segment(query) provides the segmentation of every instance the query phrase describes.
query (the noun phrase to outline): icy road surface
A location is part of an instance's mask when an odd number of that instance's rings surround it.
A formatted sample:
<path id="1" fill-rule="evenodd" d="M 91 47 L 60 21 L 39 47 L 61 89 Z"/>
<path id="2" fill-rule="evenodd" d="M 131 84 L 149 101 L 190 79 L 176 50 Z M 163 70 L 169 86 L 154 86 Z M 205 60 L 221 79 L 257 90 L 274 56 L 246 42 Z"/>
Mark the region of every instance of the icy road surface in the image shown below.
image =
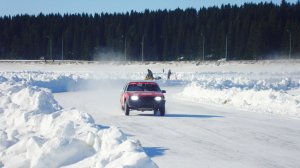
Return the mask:
<path id="1" fill-rule="evenodd" d="M 125 116 L 122 112 L 120 107 L 119 98 L 124 82 L 108 81 L 96 90 L 71 92 L 55 93 L 54 95 L 57 101 L 65 108 L 71 108 L 73 107 L 91 114 L 95 122 L 105 126 L 115 125 L 125 133 L 140 141 L 146 152 L 159 167 L 165 168 L 169 167 L 176 168 L 188 167 L 187 168 L 209 167 L 216 168 L 232 167 L 247 168 L 259 167 L 263 168 L 286 167 L 300 167 L 300 124 L 299 119 L 294 119 L 287 117 L 262 113 L 263 114 L 245 111 L 241 111 L 228 107 L 187 102 L 178 99 L 177 94 L 183 90 L 184 86 L 161 87 L 167 91 L 166 98 L 166 107 L 167 113 L 165 117 L 152 116 L 152 112 L 131 112 L 129 116 Z"/>

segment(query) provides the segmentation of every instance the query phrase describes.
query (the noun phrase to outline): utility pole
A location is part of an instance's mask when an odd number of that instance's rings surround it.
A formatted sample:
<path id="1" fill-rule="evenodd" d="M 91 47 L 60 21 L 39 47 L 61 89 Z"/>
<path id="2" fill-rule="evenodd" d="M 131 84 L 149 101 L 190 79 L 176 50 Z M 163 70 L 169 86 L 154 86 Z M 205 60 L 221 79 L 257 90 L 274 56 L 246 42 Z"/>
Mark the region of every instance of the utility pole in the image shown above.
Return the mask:
<path id="1" fill-rule="evenodd" d="M 289 59 L 291 59 L 292 43 L 291 31 L 288 30 L 289 34 Z"/>
<path id="2" fill-rule="evenodd" d="M 130 27 L 128 31 L 125 32 L 125 35 L 123 35 L 124 37 L 124 53 L 125 61 L 127 61 L 127 36 L 131 34 L 130 33 L 133 31 L 133 27 Z"/>
<path id="3" fill-rule="evenodd" d="M 142 63 L 144 60 L 144 35 L 143 35 L 141 44 L 142 50 Z"/>
<path id="4" fill-rule="evenodd" d="M 48 36 L 47 37 L 49 40 L 49 56 L 51 60 L 53 60 L 52 53 L 52 38 Z"/>
<path id="5" fill-rule="evenodd" d="M 289 29 L 285 30 L 289 33 L 289 51 L 288 58 L 291 59 L 292 43 L 292 38 L 291 31 Z"/>
<path id="6" fill-rule="evenodd" d="M 202 38 L 202 46 L 203 44 L 202 49 L 202 54 L 203 58 L 202 58 L 204 62 L 205 58 L 205 37 L 201 32 Z"/>
<path id="7" fill-rule="evenodd" d="M 125 35 L 124 44 L 124 59 L 126 62 L 127 58 L 127 43 L 126 45 L 127 41 L 127 37 Z"/>
<path id="8" fill-rule="evenodd" d="M 225 60 L 227 61 L 228 48 L 227 37 L 227 33 L 226 35 L 225 48 Z"/>
<path id="9" fill-rule="evenodd" d="M 63 39 L 63 35 L 62 38 L 62 58 L 60 59 L 64 60 L 64 55 L 63 50 L 64 52 Z"/>

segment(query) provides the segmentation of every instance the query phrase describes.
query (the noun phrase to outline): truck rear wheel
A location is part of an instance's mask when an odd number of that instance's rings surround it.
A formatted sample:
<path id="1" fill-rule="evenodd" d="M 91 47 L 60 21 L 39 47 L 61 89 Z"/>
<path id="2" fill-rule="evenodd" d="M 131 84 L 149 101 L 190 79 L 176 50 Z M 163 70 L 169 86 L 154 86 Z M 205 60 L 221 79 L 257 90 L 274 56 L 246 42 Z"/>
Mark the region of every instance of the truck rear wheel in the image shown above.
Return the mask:
<path id="1" fill-rule="evenodd" d="M 165 106 L 159 108 L 160 114 L 160 116 L 164 116 L 165 114 Z"/>
<path id="2" fill-rule="evenodd" d="M 125 108 L 124 106 L 125 115 L 128 116 L 130 111 L 130 109 L 126 100 L 124 104 Z"/>
<path id="3" fill-rule="evenodd" d="M 161 115 L 159 116 L 164 116 L 165 114 L 165 106 L 161 107 L 157 109 L 154 109 L 154 115 L 156 116 Z"/>

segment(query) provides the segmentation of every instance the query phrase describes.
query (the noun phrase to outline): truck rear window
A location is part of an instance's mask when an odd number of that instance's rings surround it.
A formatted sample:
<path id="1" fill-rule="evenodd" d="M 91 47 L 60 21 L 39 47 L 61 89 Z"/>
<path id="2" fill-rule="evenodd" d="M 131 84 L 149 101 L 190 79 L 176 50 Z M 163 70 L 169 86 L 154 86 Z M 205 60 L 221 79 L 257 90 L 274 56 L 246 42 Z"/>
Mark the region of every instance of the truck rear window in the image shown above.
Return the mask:
<path id="1" fill-rule="evenodd" d="M 161 91 L 158 85 L 154 84 L 130 84 L 127 89 L 127 91 L 154 91 L 159 92 Z"/>

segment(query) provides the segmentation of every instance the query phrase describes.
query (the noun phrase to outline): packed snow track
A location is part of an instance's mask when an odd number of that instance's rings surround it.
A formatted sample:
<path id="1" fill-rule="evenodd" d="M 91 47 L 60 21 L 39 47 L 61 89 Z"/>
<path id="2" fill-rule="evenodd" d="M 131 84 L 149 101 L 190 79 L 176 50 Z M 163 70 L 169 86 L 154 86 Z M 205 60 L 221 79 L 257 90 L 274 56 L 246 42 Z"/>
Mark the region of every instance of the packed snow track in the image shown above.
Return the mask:
<path id="1" fill-rule="evenodd" d="M 297 158 L 300 153 L 300 125 L 299 120 L 284 118 L 267 114 L 258 114 L 221 107 L 195 103 L 185 102 L 177 99 L 175 95 L 183 88 L 179 87 L 162 87 L 167 90 L 166 99 L 166 107 L 167 111 L 165 117 L 153 116 L 153 112 L 143 112 L 131 111 L 130 116 L 125 116 L 119 105 L 119 98 L 122 85 L 106 85 L 102 89 L 90 91 L 85 91 L 61 93 L 55 94 L 55 98 L 66 108 L 75 107 L 92 115 L 96 122 L 106 125 L 115 125 L 129 135 L 139 140 L 147 153 L 159 167 L 187 167 L 191 168 L 204 167 L 277 167 L 297 167 L 300 163 Z"/>

